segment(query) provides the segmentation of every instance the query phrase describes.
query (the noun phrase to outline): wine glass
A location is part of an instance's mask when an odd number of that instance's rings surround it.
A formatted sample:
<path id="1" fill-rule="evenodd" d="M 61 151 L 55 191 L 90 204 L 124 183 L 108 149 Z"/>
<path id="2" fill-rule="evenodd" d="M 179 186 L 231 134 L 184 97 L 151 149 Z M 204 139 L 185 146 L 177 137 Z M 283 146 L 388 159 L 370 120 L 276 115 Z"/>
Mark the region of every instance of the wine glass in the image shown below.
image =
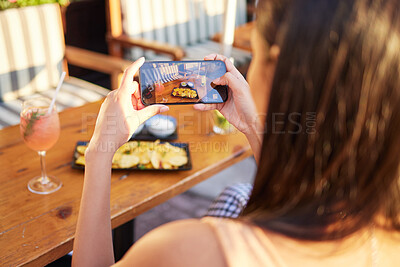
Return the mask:
<path id="1" fill-rule="evenodd" d="M 24 101 L 22 105 L 22 111 L 20 114 L 20 132 L 23 139 L 27 146 L 33 150 L 37 151 L 40 157 L 41 167 L 41 176 L 35 177 L 28 182 L 28 188 L 31 192 L 39 194 L 49 194 L 54 192 L 61 188 L 62 183 L 57 177 L 46 175 L 45 160 L 46 151 L 52 147 L 58 140 L 60 133 L 60 124 L 58 115 L 55 104 L 50 112 L 48 112 L 51 103 L 51 99 L 43 97 L 37 97 Z"/>
<path id="2" fill-rule="evenodd" d="M 235 130 L 234 126 L 230 124 L 228 120 L 217 110 L 214 110 L 213 113 L 213 122 L 214 120 L 213 129 L 214 133 L 224 135 L 231 133 Z"/>

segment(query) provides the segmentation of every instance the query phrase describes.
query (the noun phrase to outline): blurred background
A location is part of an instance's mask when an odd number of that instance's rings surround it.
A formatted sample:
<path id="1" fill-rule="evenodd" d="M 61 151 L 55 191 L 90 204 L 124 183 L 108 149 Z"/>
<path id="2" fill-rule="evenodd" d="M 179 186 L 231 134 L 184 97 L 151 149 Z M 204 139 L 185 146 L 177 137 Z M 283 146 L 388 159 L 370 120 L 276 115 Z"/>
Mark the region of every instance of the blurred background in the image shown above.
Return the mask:
<path id="1" fill-rule="evenodd" d="M 108 20 L 107 16 L 110 16 L 109 10 L 105 10 L 112 0 L 70 0 L 69 5 L 63 9 L 65 32 L 65 44 L 105 54 L 109 54 L 109 46 L 106 37 L 107 32 L 111 32 L 110 25 L 107 25 Z M 107 88 L 111 88 L 111 83 L 109 75 L 71 65 L 69 65 L 70 75 L 76 77 L 86 80 Z M 241 20 L 241 24 L 253 21 L 255 17 L 254 12 L 256 0 L 245 0 L 245 4 L 236 8 L 242 9 L 237 12 L 245 15 L 245 21 Z M 220 17 L 220 28 L 222 30 L 214 35 L 222 34 L 223 21 Z M 126 1 L 137 2 L 136 0 L 128 0 Z M 181 14 L 174 14 L 177 16 L 183 15 Z M 210 1 L 214 3 L 219 1 Z M 152 2 L 147 0 L 147 2 Z"/>
<path id="2" fill-rule="evenodd" d="M 13 44 L 9 43 L 20 31 L 25 35 L 33 27 L 30 22 L 37 18 L 47 28 L 51 28 L 55 17 L 45 8 L 31 18 L 30 14 L 34 14 L 33 7 L 57 2 L 60 7 L 60 22 L 62 29 L 54 32 L 61 32 L 64 38 L 60 43 L 49 43 L 48 48 L 65 44 L 65 51 L 61 50 L 61 58 L 56 67 L 68 71 L 68 75 L 102 88 L 99 95 L 104 97 L 108 90 L 117 88 L 123 69 L 132 61 L 144 55 L 147 60 L 176 60 L 201 59 L 209 53 L 221 53 L 230 58 L 245 77 L 251 58 L 250 35 L 254 25 L 256 0 L 0 0 L 0 108 L 5 108 L 9 114 L 15 110 L 17 121 L 7 124 L 19 123 L 19 108 L 15 101 L 22 101 L 27 94 L 20 94 L 15 84 L 20 85 L 19 70 L 9 67 Z M 135 219 L 134 239 L 136 240 L 155 227 L 173 220 L 203 216 L 211 202 L 228 185 L 240 182 L 252 182 L 256 168 L 255 159 L 251 157 L 227 169 L 186 192 L 143 214 Z M 70 257 L 64 257 L 49 266 L 70 266 Z M 11 83 L 15 96 L 4 91 L 7 84 Z M 80 103 L 63 104 L 61 98 L 59 106 L 76 106 Z M 28 71 L 31 77 L 36 71 L 21 69 L 21 73 Z M 24 49 L 29 50 L 29 42 L 23 42 Z M 22 22 L 19 26 L 15 21 L 20 17 Z M 28 11 L 22 11 L 26 7 Z M 5 58 L 9 59 L 6 64 Z"/>
<path id="3" fill-rule="evenodd" d="M 0 0 L 0 10 L 52 3 L 60 3 L 61 13 L 65 40 L 64 44 L 100 53 L 121 56 L 130 59 L 136 58 L 141 54 L 132 49 L 131 53 L 116 51 L 114 38 L 121 34 L 133 38 L 154 41 L 155 50 L 164 44 L 181 47 L 186 54 L 186 58 L 202 56 L 199 50 L 196 54 L 185 51 L 185 47 L 192 45 L 196 42 L 210 46 L 210 52 L 218 48 L 207 41 L 212 40 L 222 43 L 225 34 L 232 35 L 234 28 L 245 24 L 254 20 L 255 0 L 148 0 L 144 1 L 138 0 Z M 68 68 L 71 76 L 80 78 L 107 88 L 111 87 L 110 77 L 106 74 L 78 67 L 69 64 Z M 151 59 L 156 59 L 150 49 L 144 53 Z M 244 47 L 239 44 L 238 48 L 246 50 L 246 44 Z M 233 38 L 229 35 L 228 40 Z"/>

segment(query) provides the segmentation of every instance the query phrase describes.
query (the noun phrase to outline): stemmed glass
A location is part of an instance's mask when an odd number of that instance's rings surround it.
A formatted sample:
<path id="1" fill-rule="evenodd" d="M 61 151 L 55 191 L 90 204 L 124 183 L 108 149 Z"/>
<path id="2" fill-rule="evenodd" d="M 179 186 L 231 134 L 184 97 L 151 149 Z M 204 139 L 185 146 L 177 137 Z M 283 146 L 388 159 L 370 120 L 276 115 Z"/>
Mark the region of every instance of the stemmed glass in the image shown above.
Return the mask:
<path id="1" fill-rule="evenodd" d="M 35 177 L 28 182 L 28 188 L 31 192 L 39 194 L 49 194 L 56 191 L 61 188 L 62 183 L 57 177 L 46 175 L 45 160 L 46 151 L 52 147 L 58 140 L 60 132 L 60 124 L 58 115 L 55 104 L 50 112 L 48 112 L 52 100 L 44 97 L 37 97 L 24 101 L 22 105 L 22 111 L 20 115 L 20 132 L 23 139 L 27 146 L 33 150 L 37 151 L 40 157 L 41 167 L 41 176 Z"/>

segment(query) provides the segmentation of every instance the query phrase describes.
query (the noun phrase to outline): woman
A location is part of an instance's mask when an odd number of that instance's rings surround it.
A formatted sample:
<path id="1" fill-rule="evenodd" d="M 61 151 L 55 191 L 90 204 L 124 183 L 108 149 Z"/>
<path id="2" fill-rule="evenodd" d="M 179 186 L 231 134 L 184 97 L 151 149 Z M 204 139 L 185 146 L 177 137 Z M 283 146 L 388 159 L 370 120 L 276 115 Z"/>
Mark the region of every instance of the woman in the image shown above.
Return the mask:
<path id="1" fill-rule="evenodd" d="M 205 105 L 195 106 L 200 110 L 218 108 L 249 140 L 259 165 L 251 197 L 239 220 L 221 219 L 186 220 L 171 223 L 156 229 L 138 241 L 116 265 L 127 266 L 397 266 L 400 261 L 400 180 L 400 3 L 396 0 L 334 0 L 260 1 L 258 8 L 257 28 L 253 34 L 254 57 L 249 72 L 249 83 L 258 98 L 262 97 L 268 104 L 265 131 L 259 131 L 263 126 L 256 118 L 256 109 L 246 82 L 237 70 L 221 56 L 211 55 L 205 59 L 224 59 L 229 72 L 214 83 L 229 85 L 231 96 L 226 104 L 213 106 Z M 73 264 L 85 266 L 113 265 L 109 203 L 111 158 L 116 149 L 125 142 L 141 121 L 169 108 L 162 106 L 143 107 L 139 99 L 137 83 L 131 82 L 134 74 L 143 62 L 141 58 L 126 71 L 121 88 L 110 93 L 101 108 L 98 121 L 86 155 L 87 168 L 74 248 Z M 97 152 L 99 147 L 107 148 L 106 152 Z M 256 93 L 265 88 L 267 93 Z"/>

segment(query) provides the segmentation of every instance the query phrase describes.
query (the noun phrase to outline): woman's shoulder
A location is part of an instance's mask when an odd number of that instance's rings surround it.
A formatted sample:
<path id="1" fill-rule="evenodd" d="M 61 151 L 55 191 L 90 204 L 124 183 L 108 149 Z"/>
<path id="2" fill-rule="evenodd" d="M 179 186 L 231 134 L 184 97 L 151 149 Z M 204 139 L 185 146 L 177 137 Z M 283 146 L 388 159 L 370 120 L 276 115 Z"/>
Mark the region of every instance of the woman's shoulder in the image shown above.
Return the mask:
<path id="1" fill-rule="evenodd" d="M 120 262 L 115 265 L 120 266 L 131 266 L 133 265 L 144 266 L 226 266 L 223 251 L 222 251 L 217 237 L 211 225 L 203 220 L 195 219 L 187 219 L 169 223 L 155 229 L 148 233 L 135 243 Z"/>

